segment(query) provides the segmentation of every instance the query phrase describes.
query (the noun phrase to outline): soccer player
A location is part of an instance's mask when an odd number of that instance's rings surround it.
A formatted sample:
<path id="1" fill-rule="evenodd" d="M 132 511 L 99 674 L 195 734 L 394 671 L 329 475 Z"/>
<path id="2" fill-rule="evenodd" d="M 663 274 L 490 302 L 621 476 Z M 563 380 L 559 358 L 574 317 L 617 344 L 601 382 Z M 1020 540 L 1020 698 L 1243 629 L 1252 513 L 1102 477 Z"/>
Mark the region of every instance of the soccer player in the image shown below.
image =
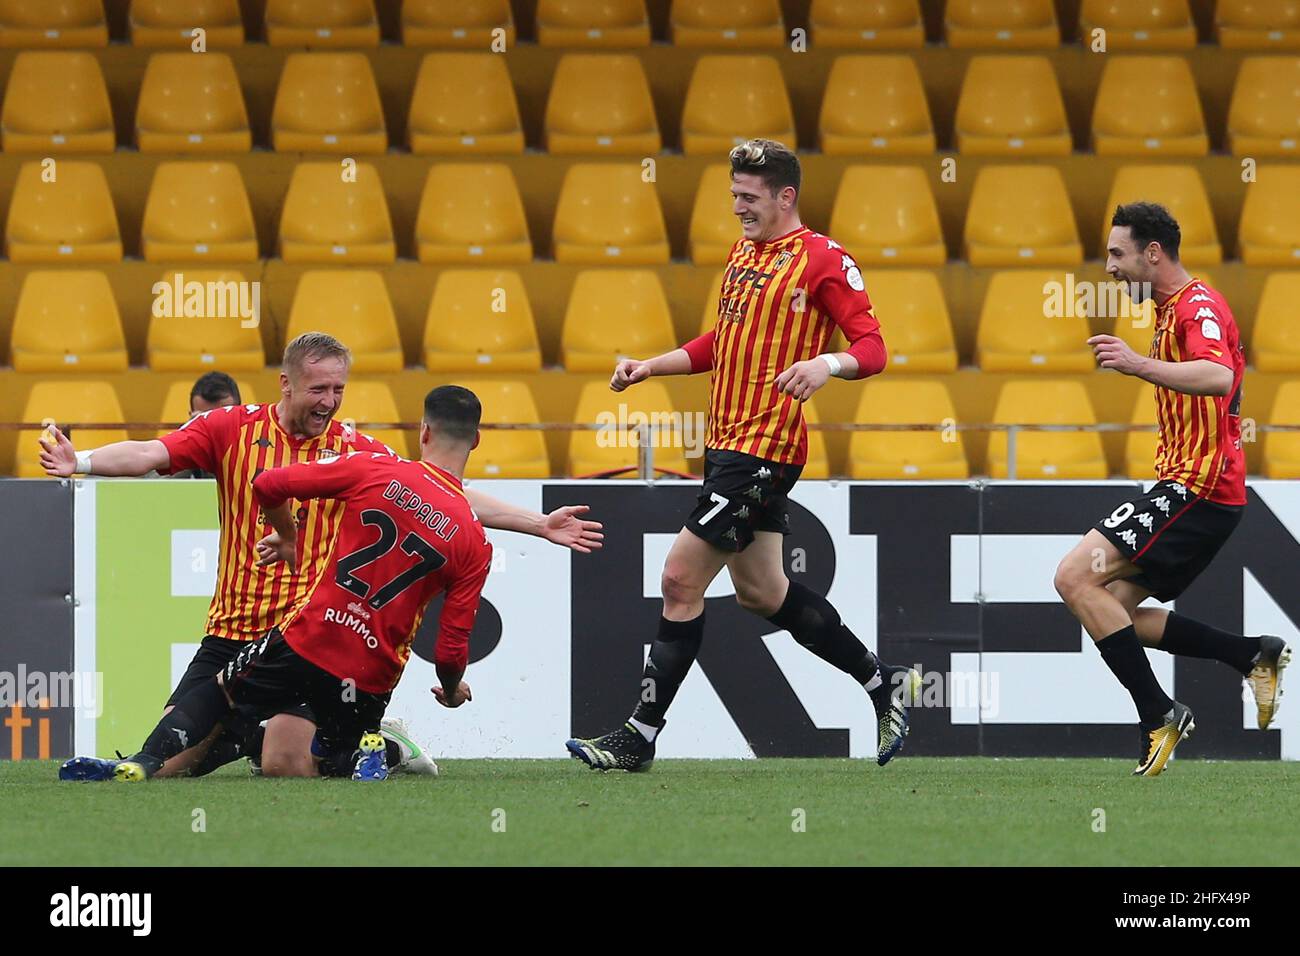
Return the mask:
<path id="1" fill-rule="evenodd" d="M 469 637 L 491 562 L 491 547 L 462 487 L 465 464 L 479 437 L 480 404 L 472 392 L 458 386 L 442 386 L 427 394 L 420 432 L 420 460 L 407 461 L 383 452 L 363 451 L 262 471 L 252 481 L 252 494 L 276 532 L 264 541 L 264 565 L 282 561 L 292 569 L 306 540 L 299 541 L 294 501 L 329 500 L 337 505 L 337 517 L 323 546 L 329 565 L 313 578 L 304 603 L 262 638 L 250 643 L 220 672 L 189 689 L 150 734 L 140 752 L 123 761 L 78 760 L 113 764 L 113 779 L 131 782 L 150 778 L 194 740 L 205 739 L 235 706 L 270 710 L 306 700 L 319 724 L 311 750 L 325 775 L 350 774 L 354 780 L 380 780 L 388 776 L 384 742 L 377 732 L 392 691 L 400 678 L 428 602 L 445 590 L 434 657 L 440 685 L 432 689 L 438 702 L 454 709 L 472 698 L 464 679 Z"/>
<path id="2" fill-rule="evenodd" d="M 730 152 L 733 209 L 743 233 L 733 246 L 723 276 L 716 329 L 673 351 L 648 359 L 618 362 L 609 385 L 617 393 L 652 376 L 711 372 L 704 483 L 696 506 L 669 551 L 662 574 L 663 611 L 644 672 L 654 699 L 639 702 L 625 725 L 598 738 L 567 740 L 568 751 L 595 769 L 641 770 L 650 766 L 666 712 L 700 649 L 704 632 L 705 589 L 723 567 L 728 567 L 740 605 L 792 634 L 798 643 L 849 675 L 866 689 L 873 703 L 878 723 L 878 763 L 884 765 L 900 750 L 907 727 L 907 704 L 921 682 L 917 672 L 884 664 L 862 644 L 824 597 L 785 576 L 781 537 L 788 531 L 787 498 L 807 458 L 807 436 L 800 405 L 833 377 L 858 380 L 881 372 L 887 361 L 886 352 L 859 267 L 838 243 L 803 226 L 797 209 L 802 177 L 796 154 L 778 142 L 754 138 Z M 823 351 L 837 326 L 850 344 L 845 353 Z"/>
<path id="3" fill-rule="evenodd" d="M 307 332 L 287 344 L 280 376 L 281 398 L 277 404 L 222 407 L 203 413 L 160 440 L 121 442 L 78 453 L 67 438 L 55 430 L 53 443 L 42 441 L 41 461 L 49 475 L 68 477 L 74 474 L 137 476 L 199 467 L 216 475 L 221 531 L 217 584 L 200 648 L 166 704 L 169 709 L 186 691 L 216 675 L 252 641 L 258 640 L 305 599 L 328 556 L 320 548 L 336 533 L 342 505 L 328 500 L 304 502 L 297 510 L 306 556 L 296 575 L 283 567 L 258 567 L 257 543 L 266 534 L 251 492 L 251 479 L 265 469 L 363 451 L 393 452 L 386 446 L 336 421 L 350 367 L 351 354 L 339 340 L 323 333 Z M 206 772 L 260 747 L 261 773 L 272 776 L 314 776 L 317 772 L 309 748 L 315 729 L 309 708 L 292 707 L 270 716 L 263 735 L 250 715 L 241 713 L 227 735 L 170 763 L 163 774 Z M 564 507 L 544 517 L 471 490 L 468 496 L 484 526 L 530 533 L 585 553 L 601 546 L 600 524 L 582 519 L 585 507 Z M 411 769 L 431 770 L 432 761 L 421 759 L 418 745 L 394 726 L 394 746 L 416 762 Z"/>
<path id="4" fill-rule="evenodd" d="M 242 400 L 238 386 L 232 377 L 225 373 L 213 370 L 201 376 L 195 381 L 190 393 L 190 419 L 201 413 L 216 408 L 241 404 Z M 214 475 L 200 469 L 187 469 L 172 472 L 171 478 L 212 479 Z"/>
<path id="5" fill-rule="evenodd" d="M 1136 202 L 1116 207 L 1107 243 L 1107 273 L 1126 284 L 1136 302 L 1149 292 L 1157 308 L 1149 355 L 1138 355 L 1119 337 L 1097 334 L 1088 340 L 1100 365 L 1155 384 L 1159 438 L 1156 457 L 1156 482 L 1147 493 L 1121 505 L 1097 523 L 1059 564 L 1054 581 L 1059 594 L 1092 637 L 1105 662 L 1132 697 L 1139 716 L 1142 745 L 1134 775 L 1155 776 L 1162 772 L 1177 745 L 1195 727 L 1191 710 L 1164 693 L 1153 673 L 1142 646 L 1194 657 L 1218 659 L 1247 677 L 1256 699 L 1258 727 L 1266 728 L 1276 712 L 1281 674 L 1291 655 L 1284 641 L 1274 636 L 1246 637 L 1228 633 L 1163 609 L 1138 607 L 1148 596 L 1169 602 L 1183 592 L 1215 556 L 1241 519 L 1246 499 L 1239 414 L 1245 362 L 1234 317 L 1220 293 L 1189 274 L 1179 260 L 1180 227 L 1166 209 L 1153 203 Z"/>

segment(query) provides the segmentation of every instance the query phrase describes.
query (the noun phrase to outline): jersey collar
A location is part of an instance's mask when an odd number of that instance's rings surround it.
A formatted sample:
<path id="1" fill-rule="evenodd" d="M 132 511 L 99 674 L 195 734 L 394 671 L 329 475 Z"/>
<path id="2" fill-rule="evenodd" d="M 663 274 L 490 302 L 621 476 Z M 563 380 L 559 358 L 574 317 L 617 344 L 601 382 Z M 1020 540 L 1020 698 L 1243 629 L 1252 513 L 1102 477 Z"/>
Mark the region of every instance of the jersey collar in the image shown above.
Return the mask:
<path id="1" fill-rule="evenodd" d="M 783 243 L 811 231 L 806 225 L 801 225 L 781 236 L 762 242 L 753 242 L 755 248 L 760 250 Z"/>
<path id="2" fill-rule="evenodd" d="M 314 442 L 319 442 L 329 437 L 330 431 L 334 425 L 334 420 L 332 419 L 326 430 L 319 435 L 312 438 L 294 438 L 281 423 L 278 417 L 278 403 L 268 403 L 268 416 L 273 425 L 292 446 L 307 446 Z"/>
<path id="3" fill-rule="evenodd" d="M 431 474 L 434 478 L 458 494 L 464 496 L 462 481 L 449 472 L 439 467 L 421 459 L 417 463 Z"/>

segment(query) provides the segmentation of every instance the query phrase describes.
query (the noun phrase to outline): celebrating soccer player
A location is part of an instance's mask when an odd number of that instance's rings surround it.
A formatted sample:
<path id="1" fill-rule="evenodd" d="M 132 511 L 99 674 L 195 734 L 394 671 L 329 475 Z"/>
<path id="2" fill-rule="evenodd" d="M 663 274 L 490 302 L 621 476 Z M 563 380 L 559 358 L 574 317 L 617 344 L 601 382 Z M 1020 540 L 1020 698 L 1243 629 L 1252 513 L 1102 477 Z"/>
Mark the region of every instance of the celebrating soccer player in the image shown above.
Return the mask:
<path id="1" fill-rule="evenodd" d="M 385 452 L 355 452 L 263 471 L 252 480 L 252 494 L 276 531 L 263 540 L 261 564 L 294 566 L 310 532 L 295 517 L 294 501 L 328 500 L 336 506 L 324 551 L 329 565 L 313 578 L 304 603 L 262 638 L 249 644 L 215 677 L 201 681 L 181 696 L 149 736 L 140 752 L 122 762 L 75 757 L 73 764 L 97 767 L 112 763 L 112 773 L 94 773 L 94 779 L 145 780 L 194 741 L 206 739 L 235 706 L 268 711 L 305 701 L 319 725 L 310 749 L 324 775 L 379 781 L 388 775 L 385 743 L 378 730 L 392 691 L 399 680 L 428 602 L 445 590 L 434 660 L 441 685 L 432 689 L 439 703 L 454 709 L 472 698 L 469 687 L 462 679 L 468 659 L 468 641 L 491 562 L 491 548 L 462 488 L 465 463 L 478 442 L 481 407 L 473 392 L 451 385 L 433 389 L 425 399 L 418 461 L 406 461 Z"/>
<path id="2" fill-rule="evenodd" d="M 250 481 L 265 469 L 340 456 L 354 450 L 394 454 L 387 446 L 334 420 L 343 398 L 351 360 L 349 349 L 330 335 L 308 331 L 287 344 L 280 375 L 281 399 L 277 404 L 227 406 L 205 412 L 159 440 L 121 442 L 78 453 L 67 438 L 55 430 L 53 443 L 42 441 L 41 461 L 49 475 L 138 476 L 197 468 L 216 475 L 221 531 L 217 584 L 200 648 L 166 704 L 169 709 L 185 692 L 221 672 L 250 642 L 258 640 L 306 599 L 329 556 L 325 544 L 337 533 L 343 505 L 332 500 L 304 501 L 297 511 L 305 557 L 296 575 L 283 566 L 259 567 L 257 545 L 266 532 L 253 498 Z M 269 717 L 263 734 L 257 724 L 267 715 L 241 711 L 228 721 L 228 732 L 213 741 L 191 740 L 200 747 L 171 761 L 162 774 L 205 773 L 244 754 L 259 756 L 264 775 L 315 776 L 317 771 L 309 749 L 316 728 L 309 708 L 293 705 Z M 564 507 L 544 517 L 470 490 L 469 498 L 485 527 L 531 533 L 582 552 L 601 547 L 600 524 L 582 519 L 585 507 Z M 437 770 L 396 721 L 386 726 L 395 756 L 400 750 L 409 769 L 424 773 Z"/>
<path id="3" fill-rule="evenodd" d="M 799 217 L 800 164 L 793 151 L 772 140 L 753 139 L 730 153 L 733 206 L 743 235 L 732 247 L 724 274 L 715 329 L 673 351 L 647 360 L 620 360 L 610 382 L 616 393 L 652 376 L 712 372 L 704 482 L 697 505 L 673 543 L 662 572 L 663 612 L 644 672 L 654 699 L 640 702 L 625 725 L 598 738 L 567 740 L 569 753 L 596 769 L 642 770 L 651 764 L 666 712 L 699 651 L 704 634 L 705 590 L 724 566 L 728 568 L 740 605 L 792 634 L 798 643 L 854 678 L 871 695 L 878 722 L 878 762 L 885 765 L 901 747 L 907 728 L 907 707 L 921 680 L 916 672 L 883 664 L 854 634 L 824 597 L 785 576 L 781 544 L 788 525 L 787 498 L 807 458 L 807 436 L 800 405 L 833 377 L 858 380 L 880 372 L 887 362 L 886 352 L 859 267 L 838 243 L 803 226 Z M 850 344 L 846 353 L 823 352 L 837 325 Z"/>
<path id="4" fill-rule="evenodd" d="M 1155 776 L 1163 771 L 1176 746 L 1195 727 L 1190 709 L 1169 697 L 1157 682 L 1142 646 L 1177 654 L 1219 660 L 1246 676 L 1256 698 L 1258 727 L 1267 728 L 1277 710 L 1280 676 L 1291 655 L 1283 640 L 1275 636 L 1242 637 L 1161 609 L 1138 607 L 1148 596 L 1169 602 L 1183 592 L 1215 556 L 1240 521 L 1246 500 L 1239 411 L 1245 362 L 1235 320 L 1222 295 L 1188 273 L 1179 260 L 1180 227 L 1166 209 L 1153 203 L 1136 202 L 1116 208 L 1107 242 L 1107 273 L 1129 285 L 1130 294 L 1139 302 L 1149 289 L 1156 306 L 1154 335 L 1148 356 L 1137 355 L 1121 338 L 1100 334 L 1089 339 L 1100 365 L 1155 384 L 1159 438 L 1156 459 L 1157 481 L 1147 493 L 1121 505 L 1096 525 L 1060 563 L 1055 578 L 1056 589 L 1096 643 L 1104 661 L 1132 696 L 1140 721 L 1141 747 L 1134 775 Z"/>

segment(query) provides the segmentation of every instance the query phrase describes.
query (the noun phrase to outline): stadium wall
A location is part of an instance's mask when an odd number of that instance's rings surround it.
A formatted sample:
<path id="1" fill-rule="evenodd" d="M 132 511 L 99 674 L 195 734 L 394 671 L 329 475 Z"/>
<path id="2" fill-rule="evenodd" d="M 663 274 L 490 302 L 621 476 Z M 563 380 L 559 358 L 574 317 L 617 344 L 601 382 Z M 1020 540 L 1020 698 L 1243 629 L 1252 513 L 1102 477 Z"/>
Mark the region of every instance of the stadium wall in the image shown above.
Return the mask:
<path id="1" fill-rule="evenodd" d="M 889 661 L 916 664 L 927 678 L 908 753 L 934 755 L 1131 757 L 1134 743 L 1132 707 L 1051 587 L 1056 562 L 1086 527 L 1135 493 L 1137 483 L 874 483 L 809 481 L 795 488 L 786 556 L 791 575 L 827 595 L 859 636 Z M 393 707 L 445 757 L 544 757 L 561 755 L 566 736 L 603 731 L 623 720 L 640 690 L 641 666 L 659 611 L 659 573 L 663 558 L 699 490 L 694 482 L 517 482 L 479 482 L 484 491 L 544 511 L 565 503 L 586 502 L 607 525 L 604 552 L 566 557 L 538 539 L 493 532 L 496 558 L 470 648 L 474 705 L 452 713 L 437 707 L 430 693 L 437 604 L 429 610 Z M 200 636 L 217 563 L 216 512 L 212 486 L 204 482 L 81 481 L 75 491 L 77 575 L 76 669 L 102 674 L 102 715 L 77 711 L 75 749 L 82 753 L 132 749 L 144 738 Z M 662 757 L 866 756 L 874 752 L 875 724 L 862 692 L 839 673 L 738 607 L 725 574 L 708 590 L 708 639 L 673 708 Z M 1177 603 L 1178 610 L 1231 632 L 1276 633 L 1300 641 L 1300 593 L 1293 584 L 1300 561 L 1300 488 L 1294 482 L 1252 482 L 1245 520 L 1210 569 Z M 1157 677 L 1197 713 L 1198 731 L 1184 746 L 1187 757 L 1300 759 L 1300 709 L 1283 707 L 1273 730 L 1259 732 L 1239 679 L 1220 664 L 1150 653 Z M 0 502 L 37 483 L 8 482 L 0 487 Z M 6 638 L 6 660 L 27 653 Z M 42 509 L 70 509 L 66 498 Z"/>

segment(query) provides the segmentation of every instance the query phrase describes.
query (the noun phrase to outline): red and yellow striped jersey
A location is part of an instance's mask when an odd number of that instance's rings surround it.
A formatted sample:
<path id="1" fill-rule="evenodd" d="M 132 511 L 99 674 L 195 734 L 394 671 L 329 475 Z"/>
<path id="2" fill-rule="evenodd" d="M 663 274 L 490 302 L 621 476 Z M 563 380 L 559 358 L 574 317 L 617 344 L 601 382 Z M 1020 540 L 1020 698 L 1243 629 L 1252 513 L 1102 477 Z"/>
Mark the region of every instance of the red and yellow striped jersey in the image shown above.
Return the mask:
<path id="1" fill-rule="evenodd" d="M 227 406 L 204 412 L 161 439 L 170 454 L 169 472 L 197 468 L 214 474 L 217 485 L 220 521 L 220 553 L 216 588 L 206 623 L 206 634 L 229 639 L 257 640 L 308 597 L 317 575 L 328 562 L 330 546 L 338 532 L 342 503 L 327 499 L 305 501 L 295 510 L 305 557 L 295 575 L 282 562 L 265 568 L 257 567 L 256 543 L 274 529 L 264 523 L 252 491 L 252 480 L 263 470 L 361 451 L 395 453 L 385 445 L 334 420 L 320 437 L 296 441 L 279 423 L 275 405 L 248 405 Z"/>
<path id="2" fill-rule="evenodd" d="M 1155 332 L 1149 356 L 1169 363 L 1205 359 L 1225 366 L 1233 371 L 1233 387 L 1227 396 L 1191 395 L 1156 386 L 1159 437 L 1155 466 L 1158 479 L 1179 482 L 1197 497 L 1228 505 L 1246 504 L 1244 456 L 1241 439 L 1240 409 L 1245 362 L 1236 322 L 1222 295 L 1194 277 L 1156 310 Z"/>
<path id="3" fill-rule="evenodd" d="M 712 366 L 707 448 L 737 451 L 774 462 L 804 464 L 807 456 L 807 435 L 800 403 L 777 391 L 776 378 L 792 365 L 823 353 L 837 325 L 850 343 L 849 351 L 859 363 L 858 378 L 881 372 L 887 356 L 860 270 L 843 248 L 832 240 L 803 226 L 770 242 L 738 241 L 732 248 L 722 279 L 717 323 L 714 331 L 686 345 L 694 372 Z M 695 360 L 707 354 L 709 365 Z"/>

